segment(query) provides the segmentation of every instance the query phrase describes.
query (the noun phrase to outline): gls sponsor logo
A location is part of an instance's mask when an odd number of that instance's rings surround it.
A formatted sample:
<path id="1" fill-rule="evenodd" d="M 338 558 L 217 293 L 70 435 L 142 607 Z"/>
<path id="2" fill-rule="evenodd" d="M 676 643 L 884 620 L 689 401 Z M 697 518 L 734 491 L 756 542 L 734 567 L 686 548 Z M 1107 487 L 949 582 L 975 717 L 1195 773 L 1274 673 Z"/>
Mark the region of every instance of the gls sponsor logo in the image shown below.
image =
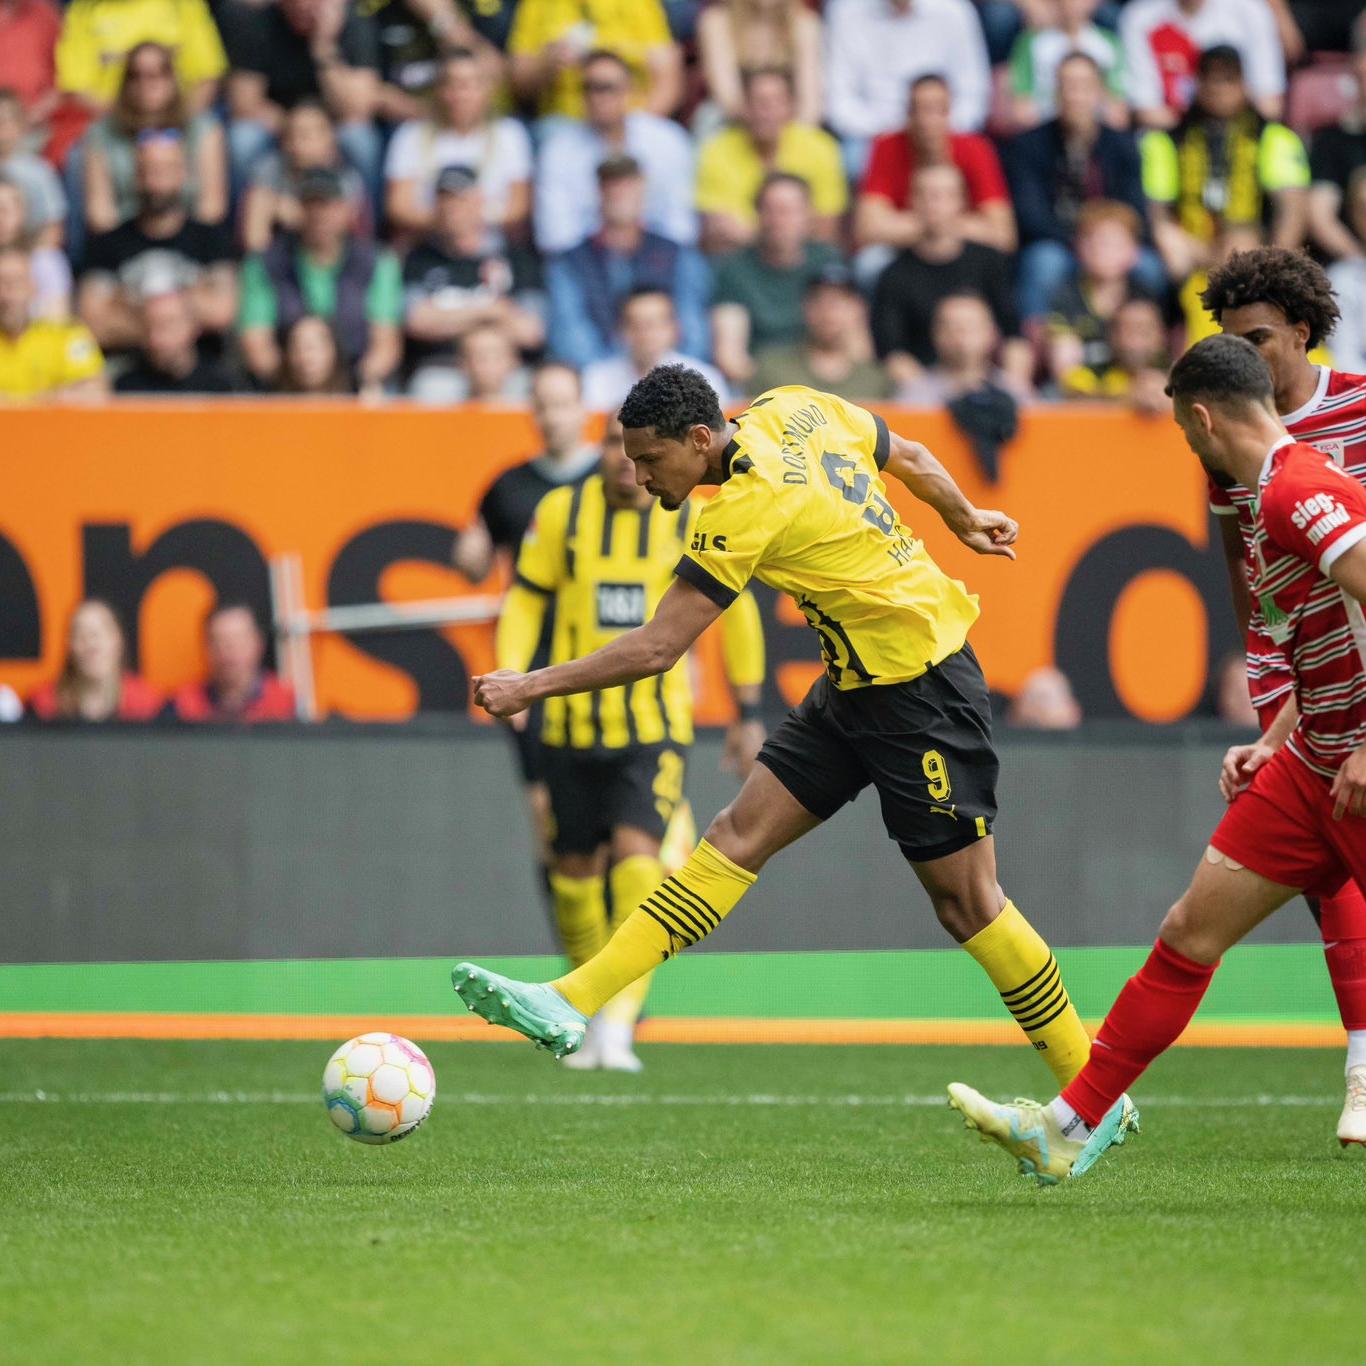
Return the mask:
<path id="1" fill-rule="evenodd" d="M 1305 531 L 1311 545 L 1318 545 L 1326 535 L 1349 520 L 1350 515 L 1337 498 L 1329 494 L 1316 494 L 1297 502 L 1292 513 L 1292 523 L 1298 530 Z"/>
<path id="2" fill-rule="evenodd" d="M 690 545 L 691 550 L 699 552 L 705 552 L 709 549 L 721 552 L 727 551 L 727 534 L 714 534 L 698 532 L 693 535 Z"/>

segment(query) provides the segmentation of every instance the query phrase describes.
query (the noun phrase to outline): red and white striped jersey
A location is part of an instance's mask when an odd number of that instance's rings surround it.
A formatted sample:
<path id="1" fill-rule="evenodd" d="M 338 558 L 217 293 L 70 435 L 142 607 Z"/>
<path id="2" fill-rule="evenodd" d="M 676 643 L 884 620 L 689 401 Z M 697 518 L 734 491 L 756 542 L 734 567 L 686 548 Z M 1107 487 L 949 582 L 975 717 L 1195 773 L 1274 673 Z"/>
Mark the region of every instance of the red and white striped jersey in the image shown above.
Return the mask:
<path id="1" fill-rule="evenodd" d="M 1299 409 L 1281 418 L 1295 440 L 1305 442 L 1328 455 L 1366 487 L 1366 376 L 1337 372 L 1318 366 L 1318 381 L 1312 397 Z M 1263 628 L 1258 605 L 1254 597 L 1246 645 L 1249 690 L 1254 707 L 1259 710 L 1293 691 L 1294 679 L 1288 660 Z M 1247 557 L 1249 579 L 1255 571 L 1252 554 L 1256 499 L 1254 493 L 1240 486 L 1225 490 L 1210 482 L 1209 503 L 1212 513 L 1237 517 Z"/>
<path id="2" fill-rule="evenodd" d="M 1358 601 L 1344 592 L 1327 574 L 1339 557 L 1366 537 L 1366 490 L 1334 461 L 1315 448 L 1286 436 L 1273 446 L 1262 469 L 1254 532 L 1252 593 L 1260 609 L 1263 630 L 1290 662 L 1301 718 L 1289 744 L 1294 753 L 1320 775 L 1331 779 L 1345 758 L 1366 740 L 1366 618 Z"/>

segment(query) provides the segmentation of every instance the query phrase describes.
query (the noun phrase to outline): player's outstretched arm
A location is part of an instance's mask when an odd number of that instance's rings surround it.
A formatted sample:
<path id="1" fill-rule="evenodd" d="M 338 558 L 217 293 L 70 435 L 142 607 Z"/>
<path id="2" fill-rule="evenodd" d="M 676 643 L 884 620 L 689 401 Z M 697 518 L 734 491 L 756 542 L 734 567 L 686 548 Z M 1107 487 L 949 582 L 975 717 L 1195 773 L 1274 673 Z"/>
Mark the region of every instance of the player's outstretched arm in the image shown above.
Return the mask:
<path id="1" fill-rule="evenodd" d="M 1335 801 L 1333 816 L 1336 821 L 1345 815 L 1366 816 L 1366 743 L 1350 754 L 1339 769 L 1330 791 Z M 1335 560 L 1329 570 L 1329 575 L 1351 600 L 1360 605 L 1366 605 L 1366 540 L 1359 540 Z"/>
<path id="2" fill-rule="evenodd" d="M 899 480 L 921 501 L 931 506 L 959 539 L 979 554 L 999 555 L 1014 559 L 1016 554 L 1012 547 L 1018 533 L 1018 524 L 1001 511 L 978 509 L 969 502 L 946 469 L 923 444 L 890 434 L 890 453 L 882 472 Z"/>
<path id="3" fill-rule="evenodd" d="M 688 583 L 676 579 L 662 599 L 653 617 L 645 625 L 627 632 L 600 649 L 580 659 L 527 673 L 503 670 L 475 678 L 475 701 L 496 717 L 507 717 L 522 711 L 538 700 L 619 686 L 668 671 L 680 659 L 702 633 L 721 614 L 722 608 Z"/>

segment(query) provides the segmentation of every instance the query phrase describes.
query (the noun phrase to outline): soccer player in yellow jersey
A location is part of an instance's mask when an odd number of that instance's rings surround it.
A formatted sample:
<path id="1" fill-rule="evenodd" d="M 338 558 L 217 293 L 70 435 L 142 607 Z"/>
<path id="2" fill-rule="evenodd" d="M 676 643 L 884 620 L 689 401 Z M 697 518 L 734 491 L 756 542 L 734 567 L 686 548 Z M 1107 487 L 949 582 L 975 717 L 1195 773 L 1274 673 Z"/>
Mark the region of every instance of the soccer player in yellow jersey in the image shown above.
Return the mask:
<path id="1" fill-rule="evenodd" d="M 468 1006 L 492 1022 L 510 1025 L 559 1056 L 580 1047 L 588 1020 L 623 987 L 713 930 L 741 899 L 770 857 L 820 824 L 871 782 L 878 792 L 885 827 L 906 856 L 946 929 L 983 967 L 1028 1038 L 1058 1078 L 1072 1078 L 1088 1059 L 1089 1043 L 1048 948 L 998 885 L 992 836 L 997 772 L 985 681 L 966 636 L 978 612 L 977 599 L 939 569 L 885 497 L 884 474 L 895 478 L 936 511 L 958 538 L 978 553 L 1013 558 L 1017 526 L 1005 513 L 976 509 L 924 445 L 891 434 L 881 418 L 834 396 L 797 385 L 768 391 L 728 425 L 706 380 L 682 366 L 662 366 L 638 381 L 619 413 L 638 480 L 669 510 L 702 484 L 721 486 L 700 513 L 676 577 L 651 620 L 581 659 L 526 674 L 501 671 L 476 679 L 476 699 L 496 716 L 515 715 L 536 700 L 624 684 L 667 671 L 753 576 L 792 595 L 821 640 L 826 673 L 766 742 L 737 799 L 716 817 L 687 863 L 645 898 L 596 957 L 552 983 L 524 984 L 464 962 L 453 971 L 454 987 Z"/>
<path id="2" fill-rule="evenodd" d="M 578 967 L 600 951 L 610 932 L 603 874 L 611 892 L 613 926 L 624 920 L 662 881 L 661 842 L 682 801 L 686 756 L 693 739 L 691 690 L 686 658 L 670 669 L 623 686 L 547 699 L 541 733 L 542 759 L 553 819 L 551 884 L 557 928 L 571 966 Z M 549 663 L 561 664 L 645 624 L 668 589 L 697 512 L 691 500 L 667 510 L 638 485 L 618 421 L 608 422 L 598 472 L 581 484 L 556 489 L 541 499 L 521 546 L 515 575 L 496 632 L 498 667 L 526 670 L 535 654 L 548 608 L 553 614 Z M 727 739 L 727 758 L 746 774 L 764 737 L 757 710 L 765 663 L 762 628 L 754 598 L 745 592 L 722 617 L 726 669 L 741 712 Z M 568 1066 L 633 1072 L 641 1069 L 632 1041 L 650 979 L 647 973 L 605 1004 L 592 1021 L 583 1048 L 563 1059 Z"/>

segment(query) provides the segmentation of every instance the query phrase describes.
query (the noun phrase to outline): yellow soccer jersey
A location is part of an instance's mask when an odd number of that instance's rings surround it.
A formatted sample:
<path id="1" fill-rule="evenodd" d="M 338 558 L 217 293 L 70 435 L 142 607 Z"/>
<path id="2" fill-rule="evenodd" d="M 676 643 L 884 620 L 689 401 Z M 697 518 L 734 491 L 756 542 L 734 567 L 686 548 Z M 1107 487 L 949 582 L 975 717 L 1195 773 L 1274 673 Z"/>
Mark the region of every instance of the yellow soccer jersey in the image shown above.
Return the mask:
<path id="1" fill-rule="evenodd" d="M 669 585 L 697 511 L 691 503 L 672 513 L 653 500 L 643 511 L 608 506 L 601 477 L 594 475 L 578 486 L 555 489 L 542 499 L 519 550 L 516 581 L 498 628 L 498 666 L 527 668 L 545 613 L 532 611 L 524 594 L 538 595 L 554 611 L 549 663 L 557 664 L 581 657 L 649 619 Z M 665 742 L 687 746 L 693 740 L 692 697 L 686 657 L 667 673 L 623 687 L 546 700 L 542 738 L 547 745 L 580 749 L 613 749 Z M 752 598 L 738 614 L 729 614 L 745 637 L 738 644 L 727 635 L 728 671 L 734 684 L 759 683 L 763 678 L 762 633 Z"/>
<path id="2" fill-rule="evenodd" d="M 890 437 L 883 419 L 838 397 L 802 386 L 785 386 L 763 393 L 737 420 L 737 430 L 726 450 L 724 477 L 717 495 L 703 506 L 676 574 L 725 607 L 752 577 L 790 595 L 819 635 L 827 673 L 835 686 L 845 689 L 910 680 L 961 648 L 978 613 L 977 598 L 940 570 L 888 501 L 880 472 L 889 455 Z"/>
<path id="3" fill-rule="evenodd" d="M 0 399 L 21 400 L 42 398 L 67 386 L 100 374 L 103 368 L 103 357 L 90 331 L 83 324 L 52 321 L 35 321 L 14 340 L 0 333 Z"/>

